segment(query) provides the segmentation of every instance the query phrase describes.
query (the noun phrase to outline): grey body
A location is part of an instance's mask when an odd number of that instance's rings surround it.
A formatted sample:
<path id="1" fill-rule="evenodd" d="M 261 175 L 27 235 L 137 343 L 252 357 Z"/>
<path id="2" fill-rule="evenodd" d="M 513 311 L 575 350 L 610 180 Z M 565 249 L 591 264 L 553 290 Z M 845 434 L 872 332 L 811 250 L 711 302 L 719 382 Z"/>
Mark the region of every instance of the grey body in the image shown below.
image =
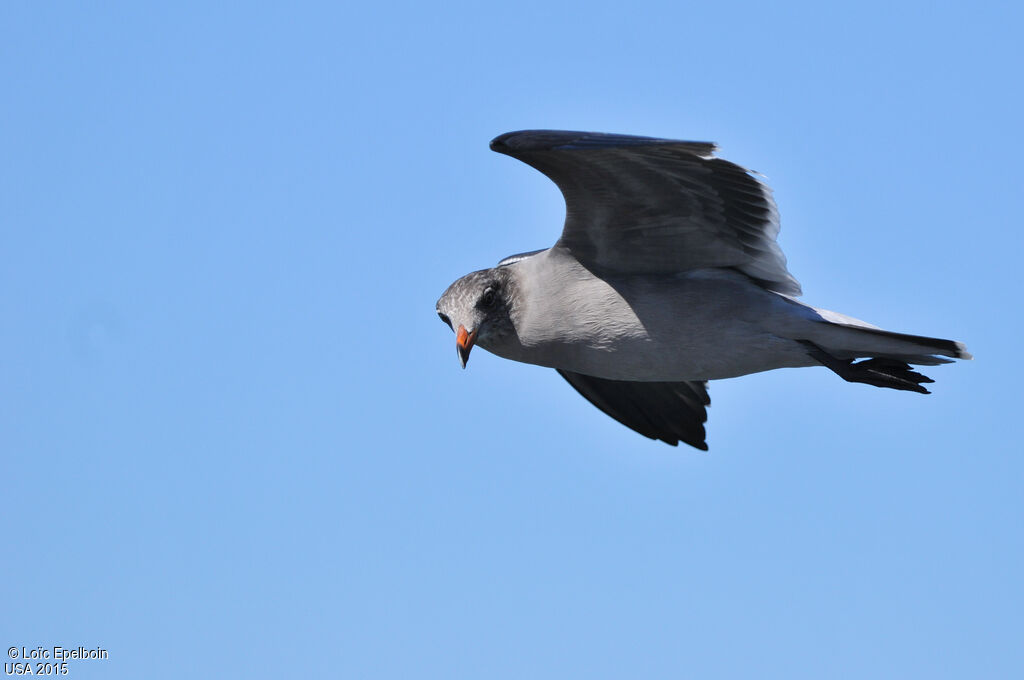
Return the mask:
<path id="1" fill-rule="evenodd" d="M 932 365 L 949 362 L 940 356 L 971 358 L 962 344 L 953 341 L 889 332 L 840 314 L 807 306 L 795 299 L 801 292 L 777 244 L 778 214 L 768 188 L 740 167 L 713 156 L 710 144 L 600 134 L 551 131 L 526 131 L 497 137 L 491 148 L 529 163 L 555 180 L 567 201 L 567 216 L 561 239 L 551 248 L 505 259 L 498 267 L 471 273 L 452 284 L 437 303 L 437 312 L 458 334 L 459 354 L 464 364 L 474 343 L 504 358 L 554 368 L 584 396 L 603 411 L 642 434 L 674 444 L 680 440 L 703 449 L 707 381 L 786 367 L 826 366 L 848 381 L 926 393 L 921 384 L 932 380 L 911 370 L 910 364 Z"/>
<path id="2" fill-rule="evenodd" d="M 512 316 L 519 334 L 513 341 L 481 346 L 504 358 L 615 380 L 636 381 L 690 381 L 728 378 L 776 368 L 808 366 L 817 364 L 792 337 L 806 337 L 814 323 L 812 310 L 762 288 L 738 272 L 725 269 L 701 269 L 669 275 L 610 275 L 601 279 L 561 249 L 552 249 L 510 265 L 519 286 L 519 302 Z"/>

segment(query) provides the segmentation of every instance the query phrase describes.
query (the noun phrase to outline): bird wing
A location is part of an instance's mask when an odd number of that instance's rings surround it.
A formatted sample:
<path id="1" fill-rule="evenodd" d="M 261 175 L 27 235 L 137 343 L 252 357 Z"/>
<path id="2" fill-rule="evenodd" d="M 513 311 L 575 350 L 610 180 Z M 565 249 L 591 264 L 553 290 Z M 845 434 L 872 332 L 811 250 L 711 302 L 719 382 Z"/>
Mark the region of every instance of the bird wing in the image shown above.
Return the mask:
<path id="1" fill-rule="evenodd" d="M 520 253 L 508 256 L 499 261 L 497 266 L 499 267 L 511 265 L 543 252 L 548 249 L 539 249 L 536 250 Z"/>
<path id="2" fill-rule="evenodd" d="M 706 408 L 710 403 L 706 381 L 666 382 L 637 382 L 610 380 L 557 369 L 559 373 L 584 397 L 602 411 L 627 427 L 649 438 L 663 441 L 674 446 L 680 441 L 702 450 L 707 450 L 704 423 L 707 419 Z"/>
<path id="3" fill-rule="evenodd" d="M 557 246 L 569 250 L 583 265 L 614 273 L 671 273 L 709 267 L 731 267 L 743 272 L 768 289 L 789 295 L 801 295 L 800 285 L 786 269 L 786 259 L 776 241 L 779 228 L 778 213 L 769 188 L 743 168 L 714 155 L 714 144 L 597 133 L 538 130 L 506 133 L 492 140 L 490 149 L 524 161 L 550 178 L 560 188 L 566 203 L 566 221 Z"/>

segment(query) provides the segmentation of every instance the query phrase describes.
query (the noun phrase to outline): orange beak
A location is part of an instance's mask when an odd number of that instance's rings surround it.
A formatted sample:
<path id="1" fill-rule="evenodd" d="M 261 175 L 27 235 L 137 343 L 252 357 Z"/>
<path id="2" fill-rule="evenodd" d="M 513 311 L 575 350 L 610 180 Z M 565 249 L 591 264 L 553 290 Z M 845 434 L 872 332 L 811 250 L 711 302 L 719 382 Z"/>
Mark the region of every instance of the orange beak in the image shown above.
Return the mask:
<path id="1" fill-rule="evenodd" d="M 459 325 L 456 336 L 457 350 L 462 367 L 465 368 L 472 348 L 475 342 L 479 330 L 475 330 L 471 333 L 467 332 L 464 326 Z"/>

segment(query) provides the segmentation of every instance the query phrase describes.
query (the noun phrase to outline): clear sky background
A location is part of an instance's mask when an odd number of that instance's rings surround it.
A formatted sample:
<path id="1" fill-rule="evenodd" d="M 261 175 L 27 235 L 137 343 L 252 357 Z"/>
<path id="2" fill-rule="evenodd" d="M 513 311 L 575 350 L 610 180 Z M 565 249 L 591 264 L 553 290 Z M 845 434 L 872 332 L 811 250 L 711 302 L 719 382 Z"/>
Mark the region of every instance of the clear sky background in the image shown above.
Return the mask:
<path id="1" fill-rule="evenodd" d="M 0 511 L 8 535 L 0 562 L 0 643 L 7 646 L 103 647 L 109 660 L 70 662 L 73 678 L 1024 678 L 1024 447 L 1021 443 L 1022 60 L 1020 3 L 860 3 L 842 10 L 815 3 L 543 3 L 4 3 L 0 13 Z M 561 231 L 562 197 L 543 175 L 486 147 L 499 132 L 540 126 L 718 141 L 723 156 L 767 175 L 781 209 L 783 247 L 809 301 L 896 330 L 963 340 L 978 359 L 934 369 L 931 397 L 846 383 L 825 369 L 784 370 L 711 384 L 709 453 L 648 441 L 599 413 L 550 370 L 505 361 L 478 350 L 464 372 L 433 304 L 451 280 L 512 253 L 549 246 Z"/>

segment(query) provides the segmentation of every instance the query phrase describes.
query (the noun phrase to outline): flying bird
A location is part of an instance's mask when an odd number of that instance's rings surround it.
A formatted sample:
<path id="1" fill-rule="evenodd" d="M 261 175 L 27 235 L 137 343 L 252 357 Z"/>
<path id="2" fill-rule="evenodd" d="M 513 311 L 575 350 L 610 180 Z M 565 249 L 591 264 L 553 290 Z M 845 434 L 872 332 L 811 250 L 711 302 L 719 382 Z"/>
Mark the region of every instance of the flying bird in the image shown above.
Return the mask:
<path id="1" fill-rule="evenodd" d="M 439 317 L 455 332 L 458 357 L 464 369 L 474 345 L 504 358 L 552 368 L 601 411 L 642 435 L 676 446 L 680 441 L 706 451 L 707 381 L 787 367 L 825 366 L 847 381 L 928 394 L 923 385 L 934 381 L 910 368 L 912 364 L 929 366 L 972 357 L 961 342 L 887 331 L 849 316 L 799 303 L 800 285 L 787 269 L 786 259 L 776 241 L 780 220 L 770 189 L 746 169 L 714 155 L 713 143 L 573 131 L 533 130 L 505 133 L 492 141 L 489 148 L 529 164 L 555 182 L 565 198 L 566 216 L 561 236 L 551 248 L 506 257 L 494 267 L 473 272 L 453 282 L 435 305 Z"/>

